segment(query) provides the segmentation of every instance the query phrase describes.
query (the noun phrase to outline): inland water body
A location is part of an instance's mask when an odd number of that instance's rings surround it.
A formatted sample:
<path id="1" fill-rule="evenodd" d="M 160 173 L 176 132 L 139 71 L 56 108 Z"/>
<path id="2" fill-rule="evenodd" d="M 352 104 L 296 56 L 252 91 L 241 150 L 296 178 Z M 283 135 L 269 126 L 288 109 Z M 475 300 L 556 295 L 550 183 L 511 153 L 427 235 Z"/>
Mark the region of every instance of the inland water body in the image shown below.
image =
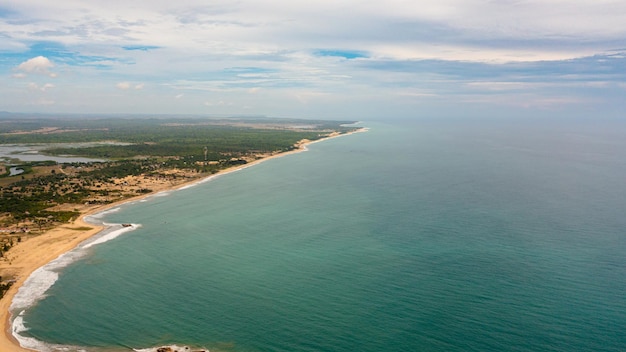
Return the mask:
<path id="1" fill-rule="evenodd" d="M 100 162 L 105 161 L 102 159 L 67 156 L 59 156 L 47 155 L 42 152 L 51 147 L 85 147 L 91 145 L 113 144 L 105 142 L 102 143 L 68 143 L 46 144 L 0 144 L 0 161 L 5 160 L 10 161 L 22 161 L 26 162 L 43 161 L 54 161 L 60 163 L 77 163 Z"/>
<path id="2" fill-rule="evenodd" d="M 493 120 L 365 123 L 371 130 L 310 145 L 308 152 L 285 156 L 190 187 L 126 205 L 91 220 L 135 225 L 128 228 L 116 227 L 40 273 L 41 283 L 25 286 L 13 307 L 16 314 L 23 312 L 14 323 L 24 343 L 43 349 L 70 345 L 69 350 L 125 351 L 171 345 L 227 351 L 626 351 L 626 137 L 626 125 L 616 122 Z"/>

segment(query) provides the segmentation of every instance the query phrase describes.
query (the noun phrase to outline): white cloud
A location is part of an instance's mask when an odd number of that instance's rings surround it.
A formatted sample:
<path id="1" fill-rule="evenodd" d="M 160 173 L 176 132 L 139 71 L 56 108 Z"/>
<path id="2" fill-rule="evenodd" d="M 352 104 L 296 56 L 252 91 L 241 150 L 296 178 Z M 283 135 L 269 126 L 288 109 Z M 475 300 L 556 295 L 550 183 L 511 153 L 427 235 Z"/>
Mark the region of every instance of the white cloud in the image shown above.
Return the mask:
<path id="1" fill-rule="evenodd" d="M 126 81 L 122 82 L 120 82 L 116 84 L 116 87 L 121 90 L 128 90 L 132 88 L 132 89 L 136 90 L 140 90 L 144 88 L 145 86 L 145 84 L 144 83 L 140 83 L 134 84 L 130 82 Z"/>
<path id="2" fill-rule="evenodd" d="M 24 75 L 24 73 L 42 74 L 56 77 L 56 74 L 51 73 L 49 70 L 51 68 L 55 65 L 47 58 L 43 56 L 37 56 L 19 64 L 16 69 L 22 72 L 21 75 Z"/>
<path id="3" fill-rule="evenodd" d="M 42 85 L 41 86 L 33 82 L 32 82 L 28 84 L 29 89 L 35 91 L 40 91 L 44 92 L 47 91 L 47 90 L 55 87 L 54 85 L 50 83 L 46 83 Z"/>
<path id="4" fill-rule="evenodd" d="M 290 103 L 295 113 L 320 109 L 318 102 L 345 100 L 347 104 L 372 96 L 427 100 L 467 92 L 471 97 L 499 93 L 519 100 L 523 92 L 567 89 L 562 85 L 544 84 L 549 81 L 569 81 L 553 71 L 580 72 L 590 77 L 575 80 L 580 87 L 563 94 L 578 94 L 587 88 L 623 90 L 624 77 L 616 60 L 623 60 L 622 48 L 626 48 L 626 3 L 622 0 L 492 0 L 475 2 L 464 0 L 438 0 L 369 2 L 353 0 L 320 0 L 313 2 L 288 2 L 284 0 L 242 0 L 237 2 L 196 0 L 120 3 L 113 7 L 105 0 L 94 0 L 87 3 L 76 0 L 19 0 L 8 6 L 21 18 L 0 22 L 0 32 L 5 39 L 0 48 L 15 54 L 32 52 L 32 43 L 51 43 L 36 48 L 41 57 L 24 56 L 22 64 L 5 67 L 9 77 L 29 79 L 15 84 L 23 88 L 26 81 L 35 81 L 32 91 L 46 91 L 53 88 L 59 106 L 69 106 L 69 90 L 81 86 L 84 105 L 99 104 L 101 96 L 113 89 L 136 91 L 149 88 L 154 95 L 133 94 L 131 108 L 156 109 L 154 101 L 167 102 L 178 98 L 176 109 L 200 110 L 207 96 L 224 99 L 208 99 L 205 105 L 230 111 L 245 106 L 266 107 L 262 113 L 271 114 Z M 62 73 L 57 87 L 35 79 L 34 74 L 54 77 Z M 604 57 L 602 53 L 612 53 L 611 58 L 596 61 L 572 60 L 583 57 Z"/>
<path id="5" fill-rule="evenodd" d="M 126 90 L 130 89 L 131 85 L 130 82 L 118 82 L 116 86 L 117 88 L 122 90 Z"/>
<path id="6" fill-rule="evenodd" d="M 220 100 L 218 101 L 206 101 L 202 104 L 205 106 L 211 107 L 222 106 L 231 106 L 234 104 L 231 102 L 225 102 L 224 100 Z"/>
<path id="7" fill-rule="evenodd" d="M 422 0 L 418 4 L 413 1 L 399 0 L 366 3 L 355 0 L 303 2 L 289 3 L 281 0 L 226 2 L 209 5 L 200 0 L 190 0 L 181 2 L 154 1 L 129 5 L 119 4 L 112 9 L 107 1 L 92 1 L 87 5 L 76 1 L 43 3 L 39 1 L 24 1 L 14 6 L 38 19 L 22 25 L 6 25 L 5 32 L 15 38 L 52 40 L 69 45 L 81 45 L 87 47 L 115 42 L 120 46 L 141 43 L 166 48 L 184 49 L 192 56 L 210 53 L 240 56 L 273 54 L 282 50 L 295 51 L 331 47 L 343 48 L 353 46 L 367 52 L 373 47 L 430 47 L 433 57 L 449 48 L 458 51 L 457 56 L 469 55 L 470 60 L 499 60 L 493 54 L 502 55 L 505 62 L 511 56 L 520 57 L 519 51 L 529 53 L 531 57 L 546 57 L 540 53 L 547 50 L 553 56 L 561 51 L 553 46 L 522 47 L 518 41 L 542 41 L 556 39 L 573 43 L 575 48 L 598 49 L 597 41 L 622 41 L 626 34 L 624 23 L 626 3 L 618 0 L 590 1 L 555 0 L 547 2 L 538 0 L 469 2 L 465 0 Z M 382 56 L 395 57 L 393 51 L 379 51 Z M 146 53 L 138 50 L 132 55 L 139 56 Z M 569 52 L 570 57 L 579 57 L 583 55 Z"/>
<path id="8" fill-rule="evenodd" d="M 47 58 L 43 56 L 37 56 L 26 61 L 17 66 L 17 69 L 26 72 L 47 72 L 49 68 L 54 67 L 54 64 Z"/>

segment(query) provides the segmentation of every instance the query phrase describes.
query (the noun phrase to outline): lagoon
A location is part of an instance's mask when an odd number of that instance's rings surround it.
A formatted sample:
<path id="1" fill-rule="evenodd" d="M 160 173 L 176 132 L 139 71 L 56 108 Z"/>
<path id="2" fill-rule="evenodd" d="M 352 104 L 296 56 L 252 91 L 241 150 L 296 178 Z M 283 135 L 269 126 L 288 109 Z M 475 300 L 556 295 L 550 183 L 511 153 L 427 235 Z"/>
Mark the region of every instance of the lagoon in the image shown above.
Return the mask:
<path id="1" fill-rule="evenodd" d="M 45 144 L 0 144 L 0 159 L 12 160 L 16 159 L 23 162 L 44 161 L 54 161 L 58 163 L 91 162 L 99 162 L 106 161 L 103 159 L 88 158 L 72 156 L 54 156 L 45 154 L 46 149 L 59 147 L 70 148 L 74 148 L 90 146 L 94 146 L 113 143 L 120 144 L 116 142 L 97 142 L 93 143 L 67 143 Z"/>

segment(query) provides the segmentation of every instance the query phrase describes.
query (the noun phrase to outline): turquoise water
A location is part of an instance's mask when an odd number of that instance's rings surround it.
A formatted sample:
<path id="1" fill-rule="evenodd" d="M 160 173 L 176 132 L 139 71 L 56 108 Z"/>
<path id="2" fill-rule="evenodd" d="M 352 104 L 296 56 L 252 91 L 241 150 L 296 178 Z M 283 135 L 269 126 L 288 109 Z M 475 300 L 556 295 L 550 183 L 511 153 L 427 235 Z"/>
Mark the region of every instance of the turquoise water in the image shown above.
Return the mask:
<path id="1" fill-rule="evenodd" d="M 216 351 L 626 351 L 626 158 L 626 126 L 620 122 L 459 120 L 444 122 L 424 119 L 410 122 L 367 123 L 372 130 L 311 145 L 308 152 L 285 156 L 186 189 L 128 205 L 103 217 L 106 223 L 137 223 L 141 226 L 103 243 L 82 249 L 57 270 L 60 276 L 42 299 L 22 316 L 28 331 L 21 333 L 45 342 L 42 348 L 58 345 L 85 346 L 90 350 L 125 350 L 174 344 L 207 348 Z"/>

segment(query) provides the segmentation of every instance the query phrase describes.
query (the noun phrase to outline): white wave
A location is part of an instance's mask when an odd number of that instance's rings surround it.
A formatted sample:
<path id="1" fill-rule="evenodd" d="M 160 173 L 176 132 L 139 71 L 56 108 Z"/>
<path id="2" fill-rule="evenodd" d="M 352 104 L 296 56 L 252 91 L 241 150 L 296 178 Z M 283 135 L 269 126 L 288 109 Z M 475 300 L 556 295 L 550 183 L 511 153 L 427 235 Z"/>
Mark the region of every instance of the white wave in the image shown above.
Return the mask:
<path id="1" fill-rule="evenodd" d="M 25 282 L 18 290 L 12 301 L 11 306 L 12 309 L 21 309 L 29 307 L 35 304 L 39 299 L 43 298 L 45 293 L 58 279 L 58 273 L 52 271 L 45 267 L 41 267 L 32 273 L 30 277 Z"/>
<path id="2" fill-rule="evenodd" d="M 84 217 L 85 221 L 89 222 L 90 223 L 97 223 L 99 219 L 100 219 L 106 215 L 120 211 L 122 209 L 119 207 L 115 207 L 117 208 L 113 208 L 105 210 L 101 212 L 90 215 Z"/>
<path id="3" fill-rule="evenodd" d="M 183 190 L 191 188 L 197 185 L 198 184 L 200 183 L 198 182 L 196 183 L 194 183 L 187 185 L 184 186 L 179 188 L 178 190 Z"/>
<path id="4" fill-rule="evenodd" d="M 237 171 L 239 169 L 235 169 L 233 170 L 220 172 L 220 173 L 205 177 L 197 181 L 179 188 L 179 190 L 181 190 L 193 187 L 200 184 L 205 184 L 203 183 L 209 182 L 215 179 L 231 172 Z"/>
<path id="5" fill-rule="evenodd" d="M 116 208 L 111 208 L 98 213 L 93 215 L 92 216 L 100 218 L 106 215 L 113 213 L 119 212 L 121 209 L 121 207 L 114 207 Z"/>
<path id="6" fill-rule="evenodd" d="M 33 305 L 45 296 L 45 292 L 56 282 L 59 276 L 58 271 L 63 268 L 74 262 L 83 256 L 84 252 L 77 250 L 72 250 L 61 255 L 54 260 L 43 266 L 37 269 L 28 277 L 24 283 L 18 290 L 12 301 L 10 308 L 11 311 L 20 311 Z"/>
<path id="7" fill-rule="evenodd" d="M 165 197 L 170 195 L 171 193 L 171 191 L 163 191 L 159 192 L 151 196 L 152 197 Z"/>
<path id="8" fill-rule="evenodd" d="M 21 335 L 20 333 L 30 330 L 25 324 L 23 318 L 23 311 L 14 319 L 12 326 L 12 333 L 16 338 L 21 346 L 28 349 L 42 352 L 65 351 L 70 351 L 70 350 L 79 352 L 82 351 L 87 352 L 83 348 L 68 346 L 52 344 L 48 344 L 38 340 L 35 338 Z"/>
<path id="9" fill-rule="evenodd" d="M 213 180 L 223 175 L 223 172 L 222 174 L 218 174 L 209 176 L 202 179 L 195 183 L 196 184 L 201 184 L 212 181 Z"/>
<path id="10" fill-rule="evenodd" d="M 205 177 L 195 182 L 188 184 L 177 189 L 175 190 L 183 190 L 191 188 L 204 183 L 209 182 L 217 178 L 232 172 L 234 172 L 247 167 L 249 166 L 245 166 L 243 167 L 227 171 L 224 171 L 217 174 Z"/>
<path id="11" fill-rule="evenodd" d="M 127 232 L 131 231 L 140 227 L 140 224 L 131 224 L 131 226 L 124 227 L 110 231 L 102 231 L 103 235 L 94 237 L 88 240 L 74 249 L 61 255 L 47 264 L 37 269 L 27 278 L 14 297 L 10 306 L 11 311 L 20 311 L 33 305 L 38 301 L 45 297 L 45 293 L 58 279 L 60 269 L 64 268 L 81 258 L 86 254 L 85 250 L 95 245 L 107 242 L 114 239 Z"/>
<path id="12" fill-rule="evenodd" d="M 34 350 L 39 351 L 49 351 L 48 346 L 44 343 L 34 338 L 21 335 L 20 333 L 28 330 L 24 323 L 23 318 L 23 310 L 14 320 L 12 326 L 12 330 L 13 336 L 15 336 L 21 346 L 25 348 Z"/>
<path id="13" fill-rule="evenodd" d="M 12 319 L 12 333 L 21 346 L 38 351 L 52 351 L 59 350 L 59 346 L 53 347 L 31 337 L 20 334 L 28 329 L 23 320 L 23 315 L 24 311 L 46 297 L 46 293 L 58 280 L 60 270 L 66 267 L 84 256 L 89 252 L 86 250 L 92 247 L 112 240 L 127 232 L 140 228 L 141 224 L 130 224 L 130 226 L 122 226 L 121 224 L 105 224 L 110 228 L 101 232 L 101 234 L 87 240 L 74 249 L 61 255 L 47 264 L 35 270 L 25 281 L 23 285 L 19 288 L 12 301 L 10 307 L 10 311 L 14 314 L 19 311 L 20 313 Z"/>
<path id="14" fill-rule="evenodd" d="M 140 224 L 130 224 L 130 226 L 125 226 L 120 229 L 112 231 L 104 235 L 99 237 L 92 241 L 83 245 L 80 249 L 86 249 L 91 247 L 95 245 L 101 244 L 112 240 L 127 232 L 134 230 L 140 227 Z"/>

